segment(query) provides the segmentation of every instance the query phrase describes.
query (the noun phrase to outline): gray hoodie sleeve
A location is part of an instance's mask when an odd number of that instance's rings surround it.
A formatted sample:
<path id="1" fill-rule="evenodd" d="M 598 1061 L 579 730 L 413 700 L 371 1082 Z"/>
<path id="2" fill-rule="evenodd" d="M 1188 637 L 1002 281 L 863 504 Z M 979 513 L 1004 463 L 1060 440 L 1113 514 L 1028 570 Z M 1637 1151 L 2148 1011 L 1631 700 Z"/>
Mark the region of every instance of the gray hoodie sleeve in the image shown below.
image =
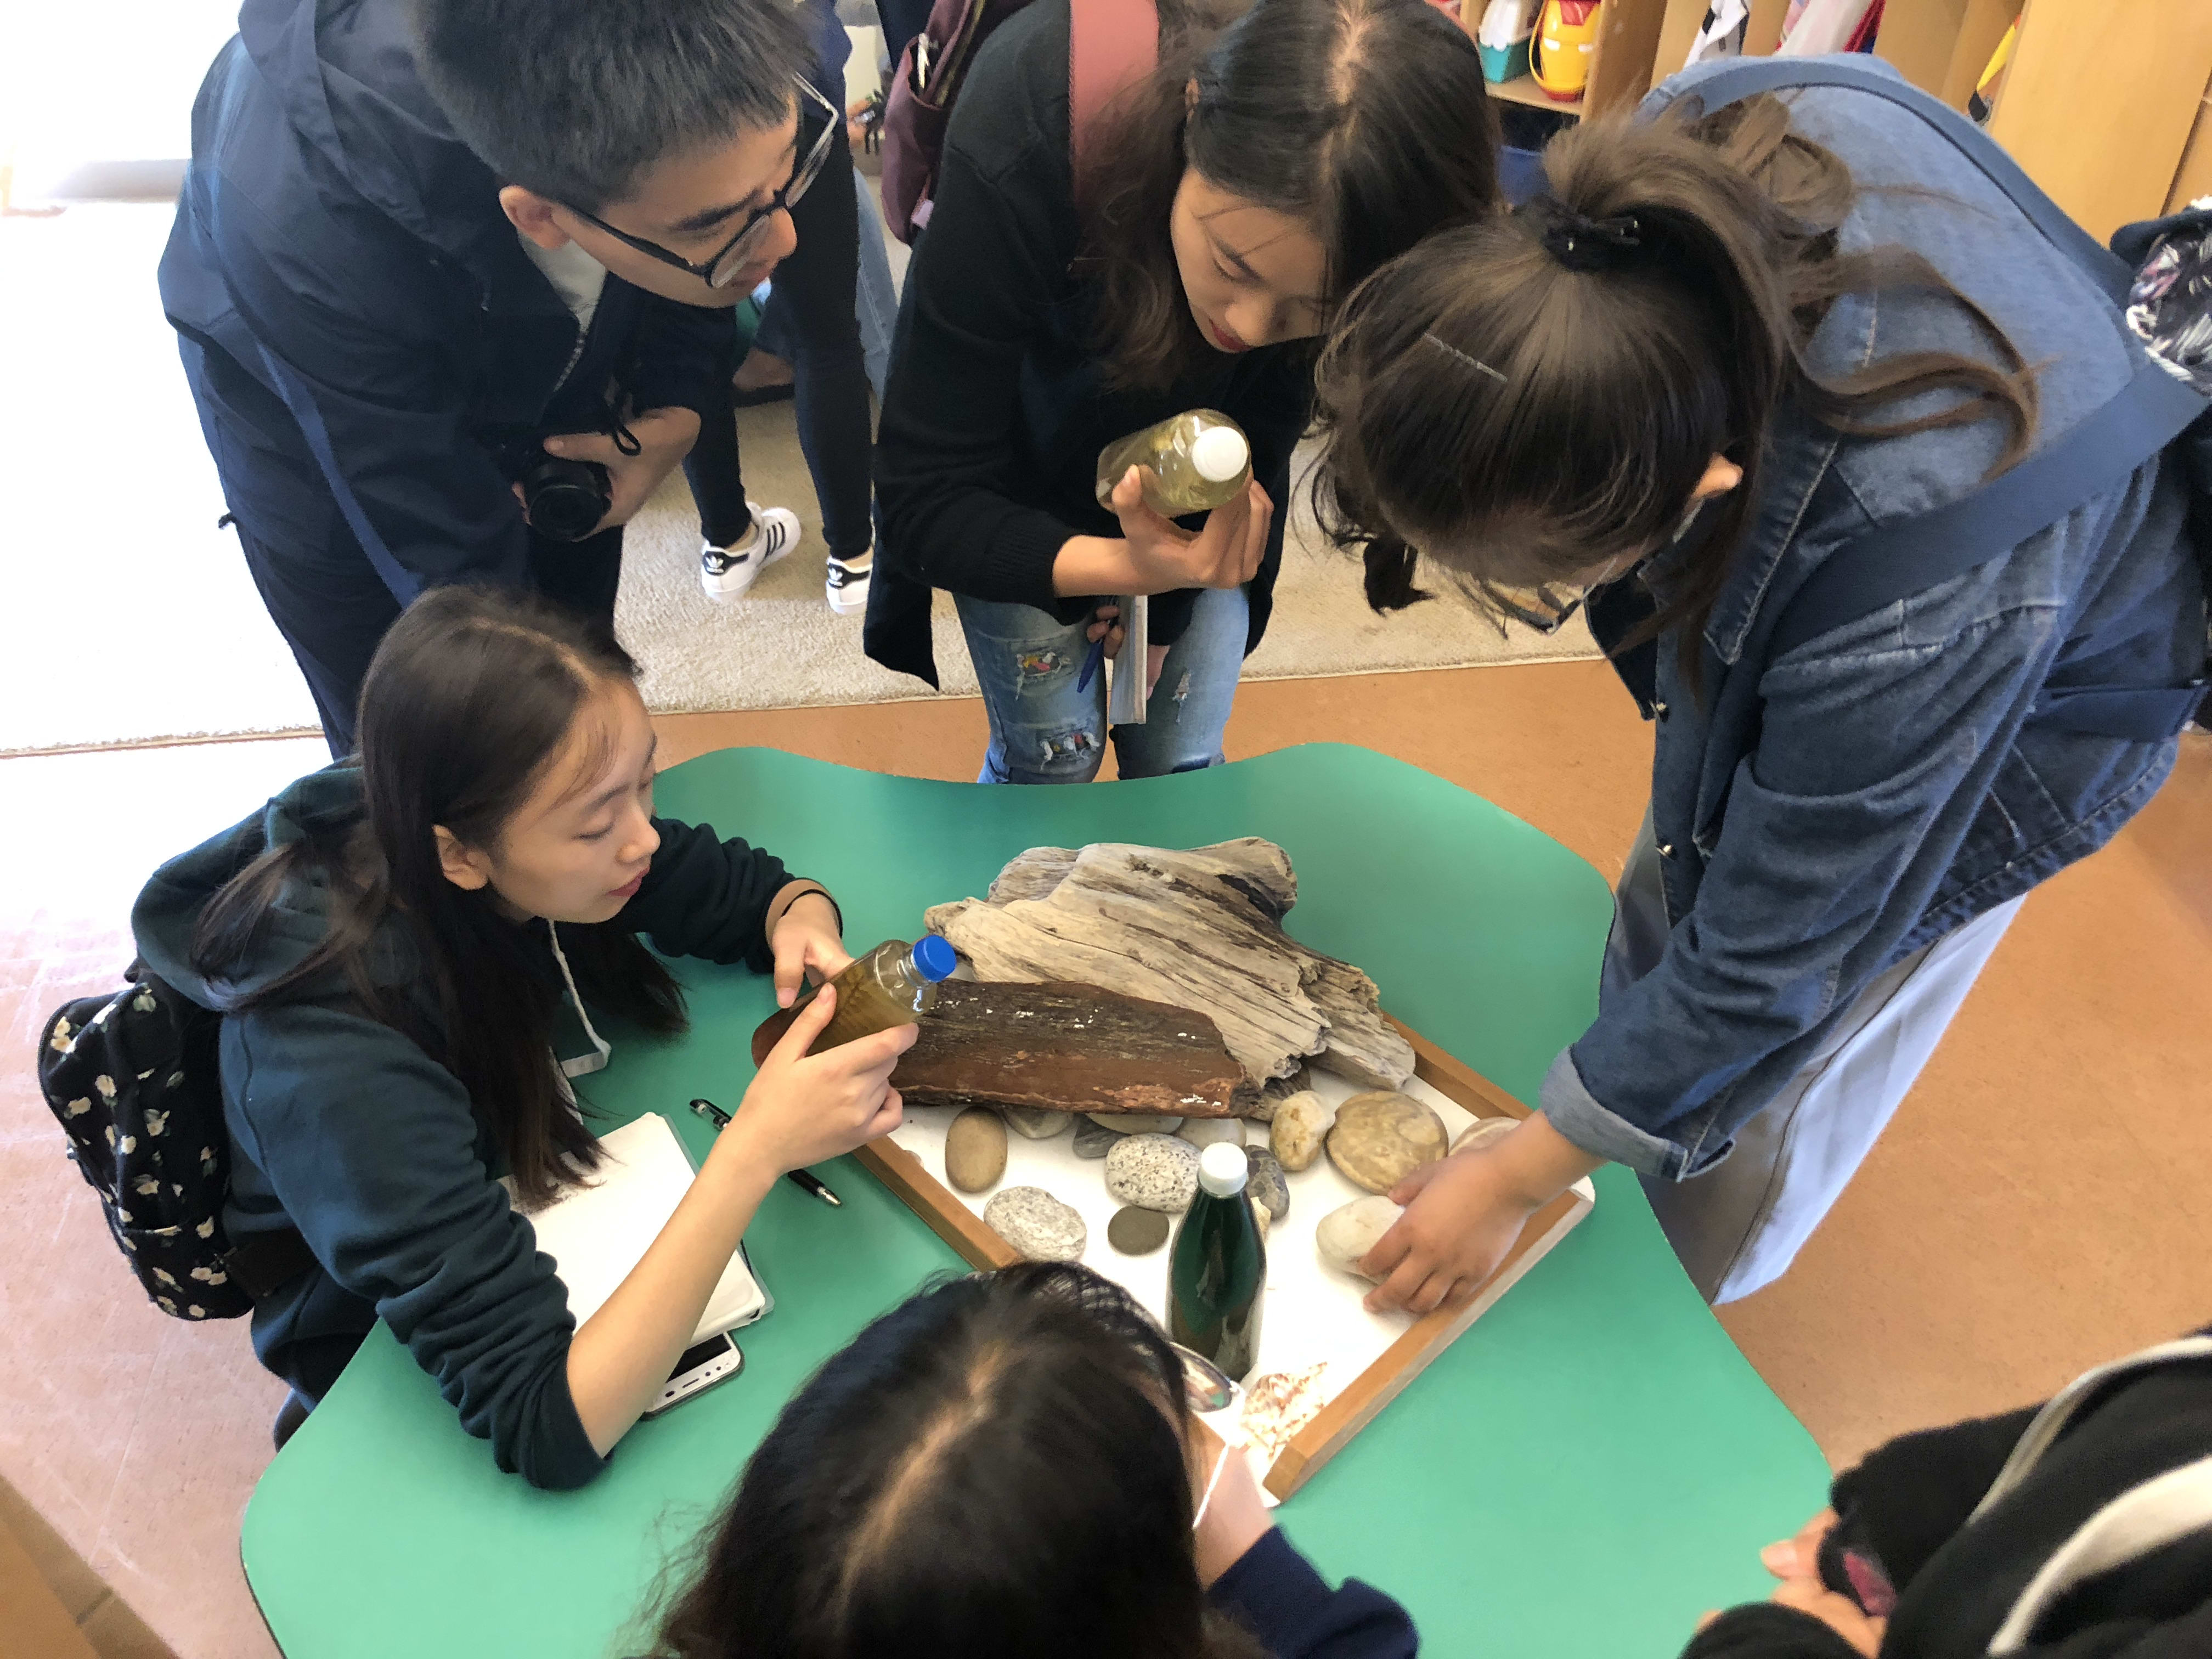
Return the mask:
<path id="1" fill-rule="evenodd" d="M 574 1325 L 550 1258 L 537 1251 L 533 1231 L 477 1153 L 477 1127 L 467 1094 L 456 1078 L 398 1030 L 336 1007 L 297 1003 L 227 1018 L 223 1063 L 234 1100 L 230 1125 L 324 1267 L 343 1288 L 372 1304 L 454 1407 L 468 1432 L 490 1440 L 499 1467 L 544 1488 L 582 1486 L 605 1465 L 586 1437 L 568 1390 L 565 1363 Z"/>

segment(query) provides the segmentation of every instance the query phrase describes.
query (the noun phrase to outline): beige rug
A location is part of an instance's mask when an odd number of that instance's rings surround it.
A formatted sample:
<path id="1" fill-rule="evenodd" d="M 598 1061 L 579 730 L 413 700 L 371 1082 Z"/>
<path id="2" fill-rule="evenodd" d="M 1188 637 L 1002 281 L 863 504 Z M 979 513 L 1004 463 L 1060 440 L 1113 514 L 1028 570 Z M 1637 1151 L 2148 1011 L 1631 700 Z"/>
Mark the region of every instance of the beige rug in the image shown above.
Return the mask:
<path id="1" fill-rule="evenodd" d="M 617 623 L 623 640 L 645 665 L 647 697 L 653 708 L 678 713 L 805 706 L 975 695 L 976 682 L 951 599 L 940 592 L 935 602 L 935 645 L 943 692 L 869 661 L 860 651 L 861 618 L 833 615 L 823 604 L 822 536 L 817 507 L 797 449 L 787 404 L 742 412 L 740 434 L 749 491 L 756 500 L 795 507 L 805 534 L 800 550 L 765 572 L 743 601 L 709 600 L 696 584 L 697 520 L 680 477 L 672 479 L 630 528 Z M 1520 628 L 1504 635 L 1462 602 L 1444 597 L 1389 617 L 1375 616 L 1364 603 L 1358 562 L 1327 547 L 1302 507 L 1293 516 L 1269 633 L 1244 670 L 1251 678 L 1321 677 L 1593 656 L 1596 649 L 1579 621 L 1550 639 Z"/>
<path id="2" fill-rule="evenodd" d="M 313 730 L 313 708 L 288 651 L 263 611 L 230 533 L 214 527 L 222 506 L 152 276 L 171 215 L 164 206 L 77 206 L 52 219 L 0 219 L 0 483 L 10 507 L 0 538 L 0 611 L 12 624 L 0 661 L 0 753 Z M 940 594 L 937 642 L 943 693 L 870 663 L 860 651 L 860 617 L 836 617 L 825 608 L 818 516 L 787 404 L 744 412 L 740 431 L 750 495 L 800 512 L 806 539 L 738 603 L 710 602 L 697 585 L 698 527 L 679 474 L 630 527 L 617 629 L 647 668 L 646 693 L 656 710 L 690 712 L 842 704 L 975 693 L 975 678 L 948 601 Z M 1355 562 L 1322 548 L 1300 515 L 1294 518 L 1272 629 L 1245 670 L 1250 678 L 1311 678 L 1594 655 L 1580 625 L 1557 636 L 1504 635 L 1457 600 L 1442 599 L 1386 619 L 1366 611 Z"/>

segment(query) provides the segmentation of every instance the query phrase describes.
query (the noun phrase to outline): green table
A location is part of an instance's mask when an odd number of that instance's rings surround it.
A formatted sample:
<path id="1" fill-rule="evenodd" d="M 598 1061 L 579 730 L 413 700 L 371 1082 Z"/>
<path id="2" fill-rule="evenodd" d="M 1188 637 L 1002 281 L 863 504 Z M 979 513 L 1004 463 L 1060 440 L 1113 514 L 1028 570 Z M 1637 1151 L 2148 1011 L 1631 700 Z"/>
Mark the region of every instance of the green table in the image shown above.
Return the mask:
<path id="1" fill-rule="evenodd" d="M 1362 1576 L 1405 1601 L 1434 1655 L 1663 1656 L 1676 1652 L 1701 1608 L 1764 1592 L 1757 1547 L 1790 1532 L 1824 1500 L 1826 1468 L 1816 1448 L 1731 1345 L 1675 1265 L 1632 1176 L 1604 1171 L 1596 1212 L 1281 1511 L 1282 1524 L 1328 1577 Z M 270 1628 L 291 1659 L 506 1654 L 586 1659 L 641 1649 L 637 1613 L 664 1562 L 704 1522 L 791 1390 L 865 1322 L 958 1259 L 859 1167 L 844 1159 L 823 1171 L 847 1203 L 835 1211 L 779 1182 L 747 1241 L 777 1310 L 741 1336 L 744 1376 L 630 1433 L 600 1480 L 579 1493 L 545 1494 L 500 1473 L 382 1327 L 264 1477 L 244 1517 L 242 1559 Z M 1006 860 L 1028 846 L 1117 841 L 1185 847 L 1257 834 L 1290 852 L 1302 892 L 1288 926 L 1301 940 L 1366 968 L 1392 1012 L 1523 1099 L 1590 1017 L 1610 896 L 1595 871 L 1528 825 L 1420 770 L 1358 748 L 1315 744 L 1194 775 L 1085 788 L 983 788 L 866 774 L 766 750 L 724 750 L 673 769 L 660 782 L 660 811 L 766 844 L 836 890 L 853 945 L 914 934 L 927 904 L 981 892 Z M 696 1028 L 679 1043 L 618 1041 L 613 1065 L 590 1081 L 592 1103 L 620 1120 L 659 1108 L 701 1153 L 707 1132 L 682 1106 L 695 1093 L 735 1103 L 750 1076 L 748 1034 L 773 1005 L 766 979 L 685 963 Z"/>

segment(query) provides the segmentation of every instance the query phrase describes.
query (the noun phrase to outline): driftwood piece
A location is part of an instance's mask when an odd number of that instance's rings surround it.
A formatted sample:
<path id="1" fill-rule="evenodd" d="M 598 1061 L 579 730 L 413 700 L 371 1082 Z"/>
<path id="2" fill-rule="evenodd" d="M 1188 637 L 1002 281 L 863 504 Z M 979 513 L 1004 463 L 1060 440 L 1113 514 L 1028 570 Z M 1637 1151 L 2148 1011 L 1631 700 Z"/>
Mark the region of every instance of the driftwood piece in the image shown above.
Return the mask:
<path id="1" fill-rule="evenodd" d="M 1184 852 L 1105 842 L 1079 849 L 1033 848 L 1010 862 L 986 897 L 935 906 L 926 914 L 928 927 L 948 937 L 984 981 L 1066 980 L 1206 1013 L 1254 1084 L 1291 1074 L 1308 1059 L 1369 1087 L 1398 1087 L 1413 1070 L 1413 1049 L 1382 1015 L 1375 984 L 1358 969 L 1304 947 L 1282 931 L 1281 919 L 1297 901 L 1296 878 L 1283 849 L 1261 839 L 1246 838 Z"/>
<path id="2" fill-rule="evenodd" d="M 1249 1106 L 1258 1093 L 1210 1020 L 1188 1010 L 1070 983 L 985 983 L 953 980 L 944 982 L 913 1046 L 902 1055 L 890 1080 L 910 1104 L 963 1106 L 983 1104 L 1109 1115 L 1159 1114 L 1186 1117 L 1226 1117 Z M 757 1064 L 790 1023 L 790 1011 L 778 1011 L 754 1033 L 753 1051 Z"/>

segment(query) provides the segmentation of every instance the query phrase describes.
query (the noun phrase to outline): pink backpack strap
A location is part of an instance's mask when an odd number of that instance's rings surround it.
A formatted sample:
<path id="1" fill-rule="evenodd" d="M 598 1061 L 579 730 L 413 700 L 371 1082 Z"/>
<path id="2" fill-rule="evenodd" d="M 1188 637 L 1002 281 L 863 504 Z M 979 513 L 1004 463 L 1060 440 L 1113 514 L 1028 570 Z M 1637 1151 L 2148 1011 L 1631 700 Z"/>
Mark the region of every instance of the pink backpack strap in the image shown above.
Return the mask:
<path id="1" fill-rule="evenodd" d="M 1118 94 L 1148 74 L 1157 65 L 1158 23 L 1153 0 L 1071 0 L 1069 69 L 1071 155 L 1077 195 L 1081 199 L 1093 129 L 1103 108 Z"/>

